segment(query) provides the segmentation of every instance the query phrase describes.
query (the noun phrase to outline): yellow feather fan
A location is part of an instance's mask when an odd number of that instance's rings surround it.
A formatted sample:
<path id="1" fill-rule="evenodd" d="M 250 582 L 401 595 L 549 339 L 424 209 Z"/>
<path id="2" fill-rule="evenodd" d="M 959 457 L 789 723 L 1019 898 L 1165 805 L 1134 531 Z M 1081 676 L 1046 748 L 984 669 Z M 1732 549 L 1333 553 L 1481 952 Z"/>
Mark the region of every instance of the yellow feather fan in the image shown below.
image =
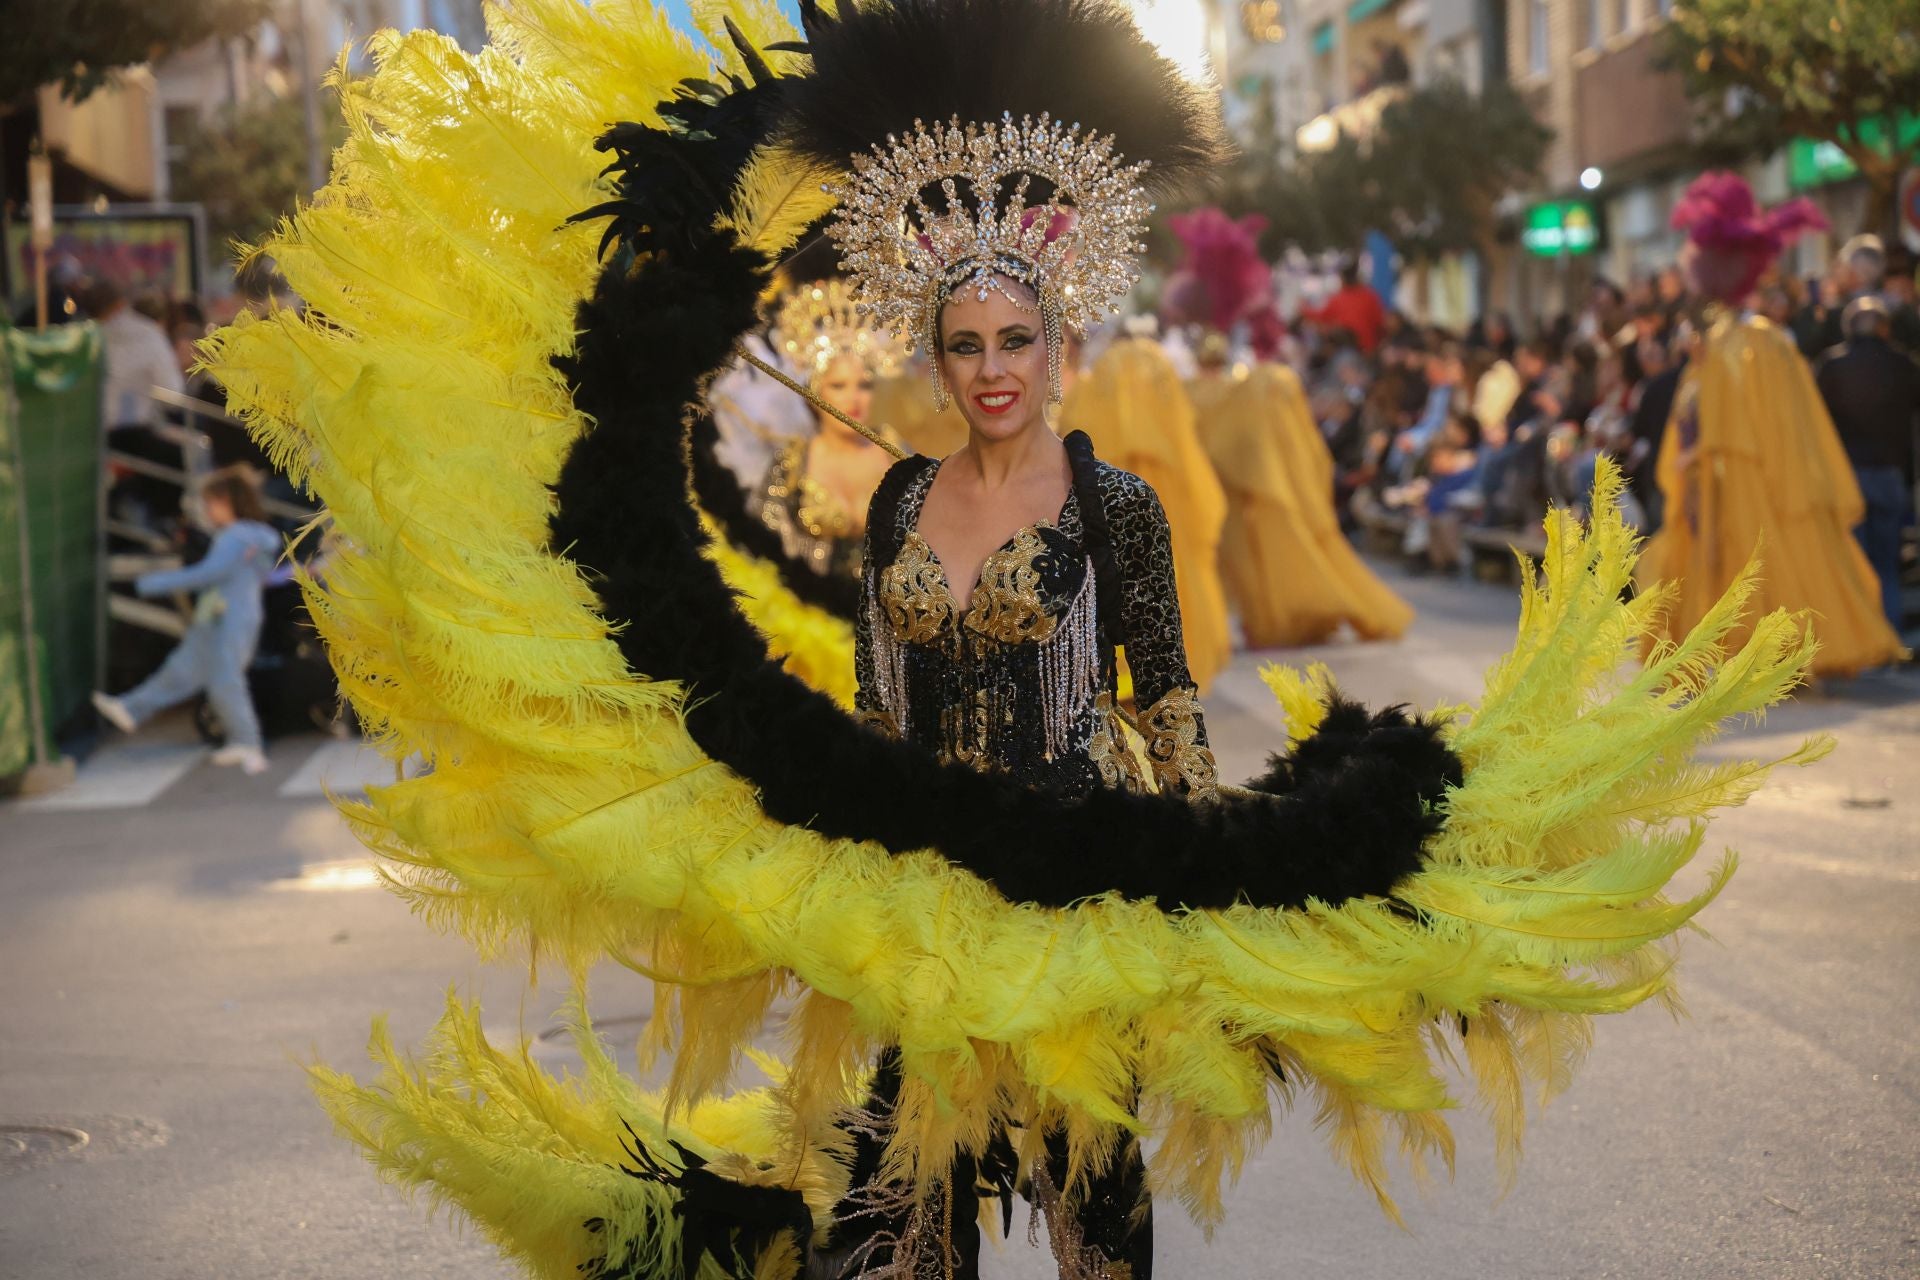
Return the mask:
<path id="1" fill-rule="evenodd" d="M 741 610 L 768 641 L 769 655 L 781 659 L 785 669 L 811 687 L 831 697 L 843 707 L 852 708 L 856 689 L 852 624 L 799 598 L 781 581 L 777 567 L 740 550 L 711 526 L 706 553 L 738 596 Z"/>
<path id="2" fill-rule="evenodd" d="M 1694 631 L 1635 669 L 1622 660 L 1658 622 L 1659 592 L 1623 604 L 1635 547 L 1615 511 L 1618 475 L 1602 470 L 1591 531 L 1556 513 L 1511 654 L 1489 673 L 1485 698 L 1450 728 L 1467 775 L 1402 902 L 1175 913 L 1106 896 L 1061 911 L 1014 903 L 931 852 L 905 856 L 770 821 L 749 784 L 700 753 L 680 718 L 690 692 L 626 668 L 588 582 L 546 535 L 553 481 L 583 424 L 549 359 L 574 342 L 574 309 L 596 277 L 596 231 L 565 220 L 597 199 L 594 136 L 609 120 L 648 120 L 681 76 L 713 74 L 709 59 L 645 5 L 526 0 L 491 10 L 493 47 L 471 56 L 434 34 L 375 37 L 376 74 L 339 83 L 350 132 L 327 188 L 265 245 L 310 307 L 247 320 L 209 340 L 207 358 L 274 457 L 325 500 L 346 547 L 308 597 L 342 684 L 383 751 L 424 756 L 432 768 L 343 808 L 419 913 L 491 953 L 519 947 L 556 956 L 578 975 L 608 956 L 660 979 L 655 1043 L 676 1055 L 667 1095 L 642 1098 L 602 1062 L 568 1086 L 481 1042 L 472 1012 L 452 1009 L 428 1060 L 409 1065 L 376 1040 L 385 1075 L 372 1087 L 317 1072 L 328 1106 L 388 1175 L 458 1203 L 536 1274 L 557 1276 L 608 1252 L 580 1224 L 597 1217 L 640 1252 L 675 1250 L 671 1238 L 640 1235 L 641 1194 L 610 1172 L 622 1120 L 642 1134 L 718 1135 L 715 1106 L 733 1118 L 708 1149 L 765 1157 L 807 1183 L 818 1221 L 833 1196 L 820 1138 L 876 1044 L 899 1044 L 905 1077 L 894 1156 L 923 1183 L 995 1123 L 1063 1125 L 1077 1154 L 1122 1126 L 1150 1134 L 1154 1183 L 1212 1222 L 1221 1186 L 1296 1092 L 1317 1108 L 1333 1151 L 1382 1196 L 1390 1154 L 1451 1161 L 1440 1061 L 1458 1047 L 1494 1115 L 1504 1163 L 1517 1151 L 1526 1089 L 1563 1090 L 1586 1044 L 1588 1015 L 1625 1009 L 1671 990 L 1671 940 L 1726 882 L 1730 855 L 1677 899 L 1665 887 L 1703 843 L 1705 814 L 1749 795 L 1765 765 L 1696 765 L 1690 753 L 1729 717 L 1757 714 L 1795 687 L 1813 649 L 1803 622 L 1778 612 L 1758 620 L 1737 652 L 1722 649 L 1753 580 L 1746 577 Z M 775 1099 L 709 1105 L 778 996 L 790 993 L 788 1067 Z M 762 245 L 780 244 L 813 210 L 771 158 L 749 180 L 729 223 Z M 1271 673 L 1296 739 L 1316 722 L 1315 681 Z M 806 646 L 772 608 L 759 619 L 791 658 Z M 764 1259 L 770 1275 L 793 1263 L 791 1244 Z"/>

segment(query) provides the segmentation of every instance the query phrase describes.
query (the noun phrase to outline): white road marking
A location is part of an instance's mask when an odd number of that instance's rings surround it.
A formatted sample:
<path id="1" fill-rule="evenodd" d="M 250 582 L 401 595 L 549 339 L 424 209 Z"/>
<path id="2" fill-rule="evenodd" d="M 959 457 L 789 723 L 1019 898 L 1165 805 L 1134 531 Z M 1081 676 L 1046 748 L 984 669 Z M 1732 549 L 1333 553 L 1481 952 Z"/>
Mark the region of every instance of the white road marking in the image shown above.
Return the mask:
<path id="1" fill-rule="evenodd" d="M 95 753 L 80 766 L 74 784 L 60 790 L 14 802 L 18 809 L 32 811 L 74 811 L 136 808 L 150 803 L 208 756 L 208 748 L 196 743 L 131 741 L 112 744 Z"/>
<path id="2" fill-rule="evenodd" d="M 317 798 L 331 793 L 351 795 L 362 792 L 370 785 L 386 784 L 395 781 L 394 765 L 372 749 L 355 740 L 327 741 L 320 745 L 278 789 L 277 795 L 284 798 Z"/>
<path id="3" fill-rule="evenodd" d="M 269 882 L 266 887 L 274 891 L 333 892 L 379 888 L 381 883 L 375 864 L 368 859 L 303 865 L 298 876 Z"/>

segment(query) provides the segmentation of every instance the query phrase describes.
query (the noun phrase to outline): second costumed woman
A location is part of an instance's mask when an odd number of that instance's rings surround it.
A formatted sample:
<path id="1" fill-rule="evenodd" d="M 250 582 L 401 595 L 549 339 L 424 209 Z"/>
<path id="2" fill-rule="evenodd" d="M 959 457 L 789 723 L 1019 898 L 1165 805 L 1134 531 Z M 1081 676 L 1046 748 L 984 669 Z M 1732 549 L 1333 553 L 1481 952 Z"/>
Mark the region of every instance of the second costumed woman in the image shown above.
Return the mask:
<path id="1" fill-rule="evenodd" d="M 813 434 L 780 447 L 750 501 L 763 523 L 780 537 L 784 554 L 816 573 L 857 576 L 868 502 L 891 458 L 882 447 L 835 417 L 834 410 L 862 424 L 869 423 L 876 378 L 893 373 L 900 361 L 900 345 L 891 334 L 863 322 L 843 281 L 824 280 L 796 286 L 783 301 L 773 332 L 777 352 L 826 408 L 816 408 Z"/>

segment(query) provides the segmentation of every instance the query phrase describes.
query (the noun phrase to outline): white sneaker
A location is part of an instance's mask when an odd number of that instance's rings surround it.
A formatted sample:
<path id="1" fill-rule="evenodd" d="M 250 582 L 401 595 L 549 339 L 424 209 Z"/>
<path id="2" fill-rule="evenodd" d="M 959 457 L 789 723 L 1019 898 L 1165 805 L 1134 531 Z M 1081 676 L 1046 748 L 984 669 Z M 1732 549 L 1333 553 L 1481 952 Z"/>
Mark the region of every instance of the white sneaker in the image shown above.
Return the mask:
<path id="1" fill-rule="evenodd" d="M 269 768 L 269 762 L 260 748 L 242 745 L 229 745 L 216 750 L 211 757 L 212 763 L 218 766 L 239 766 L 243 773 L 251 776 L 263 773 Z"/>
<path id="2" fill-rule="evenodd" d="M 91 696 L 91 703 L 100 716 L 122 732 L 130 734 L 136 731 L 137 723 L 120 699 L 95 691 Z"/>

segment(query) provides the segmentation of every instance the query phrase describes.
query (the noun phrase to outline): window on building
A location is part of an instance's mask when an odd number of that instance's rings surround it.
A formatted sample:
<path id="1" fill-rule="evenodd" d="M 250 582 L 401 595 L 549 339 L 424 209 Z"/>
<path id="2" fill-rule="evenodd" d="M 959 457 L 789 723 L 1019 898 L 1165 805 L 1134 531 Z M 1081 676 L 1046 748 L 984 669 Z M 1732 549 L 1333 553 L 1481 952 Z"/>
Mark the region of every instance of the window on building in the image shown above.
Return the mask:
<path id="1" fill-rule="evenodd" d="M 1669 16 L 1673 6 L 1673 0 L 1653 0 L 1654 12 L 1661 17 Z"/>
<path id="2" fill-rule="evenodd" d="M 1529 70 L 1534 74 L 1545 75 L 1549 70 L 1549 32 L 1550 8 L 1548 0 L 1530 0 L 1528 11 Z"/>
<path id="3" fill-rule="evenodd" d="M 202 113 L 195 105 L 166 105 L 162 116 L 166 164 L 168 169 L 170 190 L 180 184 L 182 172 L 189 155 L 191 141 L 198 131 Z"/>
<path id="4" fill-rule="evenodd" d="M 1623 34 L 1633 29 L 1635 25 L 1634 10 L 1634 0 L 1613 0 L 1614 7 L 1613 22 L 1613 31 L 1617 34 Z"/>
<path id="5" fill-rule="evenodd" d="M 1600 49 L 1604 44 L 1608 33 L 1606 29 L 1606 8 L 1607 0 L 1588 0 L 1585 6 L 1587 15 L 1586 46 L 1590 49 Z"/>

